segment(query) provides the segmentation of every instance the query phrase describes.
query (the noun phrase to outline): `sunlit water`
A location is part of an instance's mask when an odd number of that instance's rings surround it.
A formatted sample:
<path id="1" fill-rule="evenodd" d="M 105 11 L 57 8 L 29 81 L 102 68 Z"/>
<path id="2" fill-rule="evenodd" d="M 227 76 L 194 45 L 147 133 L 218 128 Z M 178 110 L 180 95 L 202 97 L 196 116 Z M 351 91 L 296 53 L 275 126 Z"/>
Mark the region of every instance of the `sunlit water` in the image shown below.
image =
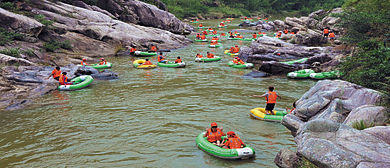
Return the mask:
<path id="1" fill-rule="evenodd" d="M 222 40 L 222 48 L 216 49 L 207 48 L 207 43 L 195 43 L 187 47 L 169 52 L 167 58 L 173 61 L 178 55 L 187 63 L 187 67 L 179 69 L 169 68 L 159 68 L 148 70 L 132 68 L 132 61 L 138 58 L 130 57 L 110 57 L 106 59 L 115 64 L 111 70 L 119 73 L 119 79 L 111 81 L 94 81 L 90 87 L 76 91 L 54 91 L 38 99 L 28 108 L 21 110 L 4 112 L 0 113 L 0 167 L 155 167 L 276 167 L 273 162 L 275 156 L 281 148 L 287 148 L 295 150 L 295 144 L 289 131 L 281 123 L 256 120 L 249 116 L 249 110 L 256 107 L 265 106 L 265 99 L 249 97 L 246 95 L 263 94 L 267 91 L 269 85 L 275 86 L 275 91 L 284 98 L 277 101 L 276 110 L 282 110 L 286 107 L 291 107 L 292 103 L 317 82 L 310 80 L 293 80 L 280 76 L 259 79 L 243 78 L 242 76 L 252 70 L 235 69 L 227 66 L 227 62 L 233 57 L 223 55 L 223 50 L 227 49 L 236 44 L 240 46 L 248 45 L 252 42 L 245 42 Z M 196 136 L 214 121 L 224 128 L 224 132 L 235 131 L 245 143 L 250 144 L 256 151 L 256 158 L 247 160 L 235 161 L 220 159 L 209 155 L 196 147 L 195 142 Z M 198 51 L 204 55 L 208 51 L 223 57 L 222 61 L 210 63 L 198 63 L 194 62 L 195 55 Z M 236 21 L 229 25 L 229 29 L 218 30 L 218 34 L 237 27 L 240 22 Z M 206 26 L 216 27 L 218 21 L 213 20 L 202 23 Z M 252 33 L 242 33 L 245 37 L 250 38 Z M 156 63 L 156 57 L 152 57 L 152 62 Z M 188 37 L 193 39 L 194 35 Z"/>

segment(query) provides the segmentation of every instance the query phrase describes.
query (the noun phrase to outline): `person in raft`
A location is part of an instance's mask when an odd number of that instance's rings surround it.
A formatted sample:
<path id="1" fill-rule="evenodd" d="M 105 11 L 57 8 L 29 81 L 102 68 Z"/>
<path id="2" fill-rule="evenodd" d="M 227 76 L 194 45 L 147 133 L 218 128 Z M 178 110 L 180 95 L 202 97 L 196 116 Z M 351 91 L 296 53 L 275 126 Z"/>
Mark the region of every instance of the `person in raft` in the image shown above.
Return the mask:
<path id="1" fill-rule="evenodd" d="M 227 131 L 227 136 L 228 138 L 226 142 L 224 144 L 224 148 L 231 149 L 235 149 L 242 148 L 246 146 L 241 139 L 237 136 L 236 135 L 233 131 L 229 131 L 228 133 Z"/>
<path id="2" fill-rule="evenodd" d="M 198 53 L 197 52 L 196 58 L 203 58 L 203 55 L 201 55 Z"/>
<path id="3" fill-rule="evenodd" d="M 105 58 L 101 58 L 101 60 L 99 64 L 100 65 L 107 65 L 107 60 L 106 62 Z"/>
<path id="4" fill-rule="evenodd" d="M 58 81 L 60 76 L 61 76 L 61 72 L 60 67 L 57 66 L 52 72 L 50 76 L 47 77 L 48 80 L 52 75 L 54 77 L 52 78 Z"/>
<path id="5" fill-rule="evenodd" d="M 266 93 L 262 95 L 253 95 L 253 97 L 265 97 L 266 101 L 266 106 L 265 110 L 268 114 L 275 115 L 273 112 L 274 107 L 276 103 L 276 99 L 279 97 L 281 99 L 283 98 L 277 94 L 277 93 L 273 91 L 274 89 L 274 87 L 273 86 L 269 86 L 269 90 L 268 93 Z"/>
<path id="6" fill-rule="evenodd" d="M 67 73 L 68 72 L 62 72 L 62 73 L 59 78 L 59 84 L 62 85 L 71 85 L 74 83 L 70 82 L 67 81 L 68 79 L 67 75 L 66 77 Z"/>
<path id="7" fill-rule="evenodd" d="M 207 137 L 207 139 L 209 142 L 214 144 L 218 146 L 222 146 L 223 145 L 222 140 L 222 136 L 224 136 L 223 129 L 222 127 L 218 128 L 217 123 L 213 122 L 211 124 L 211 128 L 206 128 L 206 132 L 203 137 Z"/>
<path id="8" fill-rule="evenodd" d="M 160 56 L 159 54 L 157 58 L 159 63 L 167 63 L 168 61 L 169 60 L 165 60 L 165 55 L 164 57 L 162 52 L 160 52 Z"/>
<path id="9" fill-rule="evenodd" d="M 83 66 L 90 65 L 85 61 L 87 61 L 86 58 L 83 58 L 81 62 L 81 65 Z"/>
<path id="10" fill-rule="evenodd" d="M 176 58 L 175 63 L 182 63 L 182 61 L 180 57 L 181 56 L 177 57 L 177 60 Z"/>
<path id="11" fill-rule="evenodd" d="M 235 57 L 235 59 L 233 59 L 233 63 L 237 65 L 244 65 L 245 64 L 239 57 Z"/>
<path id="12" fill-rule="evenodd" d="M 145 59 L 145 62 L 141 65 L 153 65 L 150 60 L 149 62 L 149 59 Z"/>
<path id="13" fill-rule="evenodd" d="M 214 54 L 207 52 L 207 58 L 214 58 Z"/>
<path id="14" fill-rule="evenodd" d="M 129 50 L 130 54 L 134 54 L 135 51 L 137 51 L 135 44 L 134 46 L 133 44 Z"/>
<path id="15" fill-rule="evenodd" d="M 157 52 L 158 49 L 156 48 L 158 47 L 153 44 L 152 43 L 149 47 L 148 52 Z"/>

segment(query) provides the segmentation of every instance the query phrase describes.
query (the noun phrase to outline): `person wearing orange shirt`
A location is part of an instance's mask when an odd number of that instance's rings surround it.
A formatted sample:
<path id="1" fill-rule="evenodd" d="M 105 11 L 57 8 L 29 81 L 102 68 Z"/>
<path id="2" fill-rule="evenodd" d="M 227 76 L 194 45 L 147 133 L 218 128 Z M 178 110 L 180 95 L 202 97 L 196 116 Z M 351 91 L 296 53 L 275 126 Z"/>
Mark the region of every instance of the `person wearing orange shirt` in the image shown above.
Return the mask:
<path id="1" fill-rule="evenodd" d="M 215 36 L 210 40 L 213 41 L 218 41 L 220 39 L 216 36 Z"/>
<path id="2" fill-rule="evenodd" d="M 214 54 L 207 52 L 207 58 L 214 58 Z"/>
<path id="3" fill-rule="evenodd" d="M 217 31 L 215 30 L 211 33 L 215 35 L 217 34 Z"/>
<path id="4" fill-rule="evenodd" d="M 268 93 L 266 93 L 262 95 L 253 95 L 253 97 L 265 97 L 266 101 L 266 106 L 265 111 L 269 114 L 276 115 L 273 112 L 274 107 L 276 103 L 276 99 L 278 98 L 282 99 L 282 97 L 277 94 L 277 93 L 273 91 L 274 89 L 274 87 L 273 86 L 269 86 L 269 90 Z"/>
<path id="5" fill-rule="evenodd" d="M 205 33 L 204 35 L 203 33 L 200 37 L 200 39 L 204 40 L 205 39 L 206 39 Z"/>
<path id="6" fill-rule="evenodd" d="M 238 53 L 239 52 L 239 48 L 238 45 L 234 45 L 236 46 L 234 47 L 231 53 Z"/>
<path id="7" fill-rule="evenodd" d="M 233 32 L 229 31 L 229 36 L 230 38 L 234 38 L 234 36 Z"/>
<path id="8" fill-rule="evenodd" d="M 103 58 L 101 58 L 101 63 L 100 61 L 99 65 L 107 65 L 107 61 Z"/>
<path id="9" fill-rule="evenodd" d="M 58 81 L 61 74 L 61 72 L 60 67 L 57 66 L 52 72 L 50 76 L 47 77 L 48 80 L 52 75 L 54 77 L 52 78 Z"/>
<path id="10" fill-rule="evenodd" d="M 209 142 L 214 144 L 218 146 L 222 146 L 223 145 L 222 140 L 222 136 L 224 136 L 223 129 L 222 127 L 218 128 L 217 123 L 213 122 L 211 124 L 211 128 L 206 128 L 206 132 L 203 137 L 207 137 L 207 139 Z"/>
<path id="11" fill-rule="evenodd" d="M 149 48 L 148 52 L 157 52 L 157 47 L 153 44 L 151 44 Z"/>
<path id="12" fill-rule="evenodd" d="M 238 33 L 237 34 L 236 38 L 241 38 L 242 40 L 243 36 Z"/>
<path id="13" fill-rule="evenodd" d="M 328 27 L 327 29 L 326 27 L 323 31 L 323 35 L 324 37 L 328 37 L 329 31 Z"/>
<path id="14" fill-rule="evenodd" d="M 224 148 L 231 149 L 235 149 L 242 148 L 246 146 L 241 139 L 237 136 L 236 135 L 233 131 L 229 131 L 227 134 L 228 138 L 226 142 L 224 144 Z"/>
<path id="15" fill-rule="evenodd" d="M 335 35 L 333 31 L 330 31 L 329 36 L 330 40 L 333 41 L 335 37 Z"/>
<path id="16" fill-rule="evenodd" d="M 252 34 L 254 40 L 255 39 L 257 38 L 257 35 L 255 31 L 253 35 Z"/>
<path id="17" fill-rule="evenodd" d="M 83 58 L 81 62 L 81 66 L 82 65 L 84 66 L 89 65 L 86 61 L 87 61 L 86 58 Z"/>
<path id="18" fill-rule="evenodd" d="M 203 35 L 208 35 L 207 31 L 205 29 L 203 32 Z"/>
<path id="19" fill-rule="evenodd" d="M 161 51 L 159 56 L 158 54 L 157 60 L 158 58 L 158 62 L 162 63 L 166 63 L 169 61 L 164 59 L 166 58 L 164 57 L 162 52 Z"/>
<path id="20" fill-rule="evenodd" d="M 180 57 L 177 57 L 176 61 L 175 59 L 175 63 L 182 63 L 182 61 Z"/>
<path id="21" fill-rule="evenodd" d="M 209 26 L 208 31 L 212 32 L 210 31 L 212 31 L 214 30 L 210 27 Z"/>
<path id="22" fill-rule="evenodd" d="M 196 38 L 199 39 L 200 39 L 200 35 L 201 37 L 200 33 L 197 33 Z"/>
<path id="23" fill-rule="evenodd" d="M 284 29 L 284 34 L 288 34 L 288 32 L 289 32 L 287 28 Z"/>
<path id="24" fill-rule="evenodd" d="M 203 27 L 203 26 L 200 22 L 199 27 Z"/>
<path id="25" fill-rule="evenodd" d="M 210 42 L 212 43 L 209 45 L 217 45 L 218 43 L 218 41 L 214 41 L 216 40 Z"/>
<path id="26" fill-rule="evenodd" d="M 236 64 L 239 64 L 244 65 L 245 64 L 238 56 L 236 59 Z"/>
<path id="27" fill-rule="evenodd" d="M 130 50 L 130 54 L 134 54 L 135 51 L 137 51 L 136 46 L 133 45 L 130 49 L 129 52 Z"/>
<path id="28" fill-rule="evenodd" d="M 145 62 L 141 65 L 153 65 L 150 60 L 149 62 L 149 59 L 145 59 Z"/>
<path id="29" fill-rule="evenodd" d="M 221 33 L 220 36 L 226 36 L 226 34 L 225 33 Z"/>
<path id="30" fill-rule="evenodd" d="M 62 73 L 59 78 L 59 84 L 62 85 L 71 85 L 74 83 L 70 82 L 67 81 L 68 79 L 67 75 L 66 77 L 67 73 L 68 72 L 62 72 Z"/>
<path id="31" fill-rule="evenodd" d="M 203 58 L 203 55 L 201 55 L 198 53 L 197 52 L 196 58 Z"/>

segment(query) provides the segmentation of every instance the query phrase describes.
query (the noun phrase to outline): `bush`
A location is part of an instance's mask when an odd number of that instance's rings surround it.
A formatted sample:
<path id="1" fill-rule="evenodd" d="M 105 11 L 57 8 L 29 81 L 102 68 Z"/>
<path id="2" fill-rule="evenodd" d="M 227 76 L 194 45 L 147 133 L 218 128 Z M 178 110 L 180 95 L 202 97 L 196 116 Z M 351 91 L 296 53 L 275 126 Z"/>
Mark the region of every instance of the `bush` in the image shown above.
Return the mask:
<path id="1" fill-rule="evenodd" d="M 16 48 L 8 48 L 1 50 L 0 49 L 0 53 L 10 56 L 18 58 L 20 58 L 20 54 L 21 52 L 19 51 L 20 47 Z"/>
<path id="2" fill-rule="evenodd" d="M 303 159 L 299 162 L 298 168 L 318 168 L 318 167 L 306 159 L 305 158 L 301 158 Z"/>
<path id="3" fill-rule="evenodd" d="M 1 28 L 0 29 L 0 45 L 3 46 L 9 43 L 13 43 L 13 39 L 14 40 L 18 37 L 24 36 L 23 35 L 10 31 L 6 31 L 5 29 Z"/>
<path id="4" fill-rule="evenodd" d="M 48 42 L 44 43 L 43 47 L 49 52 L 53 52 L 58 49 L 61 48 L 69 50 L 72 49 L 72 46 L 70 41 L 69 40 L 63 41 L 65 42 L 60 42 L 56 40 L 51 40 Z"/>
<path id="5" fill-rule="evenodd" d="M 54 22 L 55 21 L 47 20 L 46 20 L 44 15 L 35 15 L 35 17 L 34 17 L 37 21 L 41 23 L 47 27 L 50 27 Z"/>
<path id="6" fill-rule="evenodd" d="M 14 3 L 10 2 L 1 2 L 3 0 L 0 0 L 0 9 L 1 8 L 11 11 L 17 10 L 16 9 Z"/>
<path id="7" fill-rule="evenodd" d="M 368 125 L 365 124 L 363 120 L 359 121 L 361 122 L 357 121 L 352 123 L 352 127 L 359 130 L 363 130 L 367 128 L 374 127 L 375 125 L 376 124 L 372 123 Z"/>

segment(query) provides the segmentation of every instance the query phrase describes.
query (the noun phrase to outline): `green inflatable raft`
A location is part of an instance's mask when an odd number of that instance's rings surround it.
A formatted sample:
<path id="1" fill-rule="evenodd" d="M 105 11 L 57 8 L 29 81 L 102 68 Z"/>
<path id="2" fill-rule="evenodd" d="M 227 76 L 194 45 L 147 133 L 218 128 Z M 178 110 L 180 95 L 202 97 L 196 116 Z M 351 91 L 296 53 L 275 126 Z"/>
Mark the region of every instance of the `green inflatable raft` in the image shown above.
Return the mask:
<path id="1" fill-rule="evenodd" d="M 286 111 L 277 111 L 273 110 L 273 113 L 274 111 L 275 115 L 266 114 L 265 109 L 266 108 L 262 108 L 258 107 L 259 108 L 255 108 L 251 110 L 250 111 L 250 116 L 254 117 L 256 119 L 267 121 L 272 121 L 281 122 L 284 116 L 288 114 Z"/>
<path id="2" fill-rule="evenodd" d="M 111 68 L 112 67 L 112 63 L 108 62 L 106 63 L 108 64 L 102 65 L 96 64 L 86 65 L 90 67 L 91 67 L 95 69 L 104 69 Z M 79 67 L 84 66 L 79 64 L 77 66 Z"/>
<path id="3" fill-rule="evenodd" d="M 340 74 L 341 75 L 339 71 L 337 70 L 335 71 L 326 72 L 316 73 L 312 73 L 310 74 L 310 78 L 315 79 L 335 79 L 340 78 Z"/>
<path id="4" fill-rule="evenodd" d="M 301 63 L 309 59 L 307 58 L 303 58 L 301 59 L 295 60 L 283 62 L 279 62 L 284 64 L 293 65 L 295 63 Z"/>
<path id="5" fill-rule="evenodd" d="M 218 56 L 213 57 L 215 58 L 206 58 L 208 57 L 204 58 L 197 58 L 196 57 L 195 62 L 209 62 L 220 61 L 222 58 Z"/>
<path id="6" fill-rule="evenodd" d="M 221 44 L 218 43 L 217 45 L 211 45 L 211 44 L 207 46 L 210 48 L 217 48 L 221 47 Z"/>
<path id="7" fill-rule="evenodd" d="M 207 42 L 209 40 L 205 39 L 195 39 L 195 42 Z"/>
<path id="8" fill-rule="evenodd" d="M 87 75 L 84 75 L 77 77 L 71 80 L 70 82 L 73 82 L 73 85 L 59 85 L 58 88 L 60 90 L 70 91 L 71 90 L 76 90 L 84 88 L 90 85 L 93 81 L 93 80 L 92 76 Z"/>
<path id="9" fill-rule="evenodd" d="M 202 133 L 198 135 L 196 139 L 196 146 L 209 154 L 219 158 L 226 159 L 248 159 L 254 157 L 255 157 L 255 150 L 248 145 L 245 146 L 247 147 L 236 149 L 227 149 L 219 147 L 211 143 L 207 140 L 207 137 L 202 136 L 206 133 Z M 222 139 L 227 137 L 223 136 Z"/>
<path id="10" fill-rule="evenodd" d="M 172 62 L 174 61 L 170 61 L 167 63 L 161 63 L 159 62 L 158 61 L 157 66 L 161 67 L 176 68 L 182 68 L 186 66 L 187 65 L 183 62 L 179 63 Z"/>
<path id="11" fill-rule="evenodd" d="M 309 78 L 311 73 L 315 73 L 315 71 L 310 69 L 303 69 L 301 70 L 300 70 L 288 73 L 287 76 L 287 77 L 292 78 L 298 78 L 300 79 Z"/>
<path id="12" fill-rule="evenodd" d="M 251 41 L 254 39 L 248 38 L 230 38 L 229 36 L 228 40 L 236 40 L 247 41 Z"/>
<path id="13" fill-rule="evenodd" d="M 233 63 L 233 61 L 229 61 L 228 64 L 228 66 L 235 68 L 243 69 L 248 68 L 252 68 L 253 66 L 253 64 L 252 63 L 238 64 Z"/>
<path id="14" fill-rule="evenodd" d="M 157 52 L 149 52 L 145 51 L 147 52 L 141 51 L 135 51 L 134 54 L 136 56 L 156 56 L 157 54 Z"/>

